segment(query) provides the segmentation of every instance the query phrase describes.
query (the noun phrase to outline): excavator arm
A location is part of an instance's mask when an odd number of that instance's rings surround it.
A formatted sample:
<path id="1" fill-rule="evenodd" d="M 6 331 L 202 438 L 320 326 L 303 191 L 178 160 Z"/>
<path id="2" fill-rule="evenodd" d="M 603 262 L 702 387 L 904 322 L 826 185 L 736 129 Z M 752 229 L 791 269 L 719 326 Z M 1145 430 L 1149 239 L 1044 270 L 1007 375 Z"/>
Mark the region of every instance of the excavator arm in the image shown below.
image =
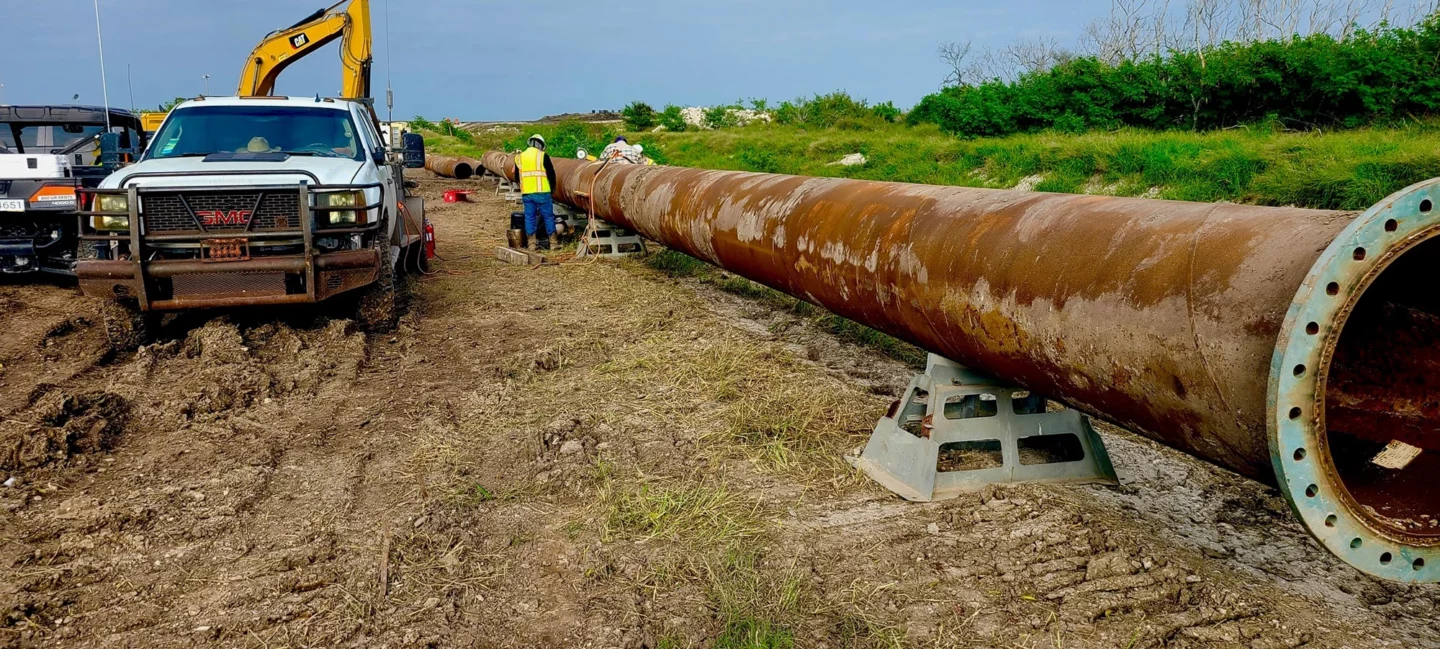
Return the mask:
<path id="1" fill-rule="evenodd" d="M 326 9 L 319 11 L 294 26 L 268 34 L 251 53 L 242 72 L 237 96 L 273 96 L 277 78 L 292 63 L 338 39 L 342 39 L 341 54 L 343 73 L 342 98 L 370 98 L 370 80 L 373 57 L 370 0 L 342 0 Z M 348 7 L 341 12 L 336 9 L 348 3 Z"/>

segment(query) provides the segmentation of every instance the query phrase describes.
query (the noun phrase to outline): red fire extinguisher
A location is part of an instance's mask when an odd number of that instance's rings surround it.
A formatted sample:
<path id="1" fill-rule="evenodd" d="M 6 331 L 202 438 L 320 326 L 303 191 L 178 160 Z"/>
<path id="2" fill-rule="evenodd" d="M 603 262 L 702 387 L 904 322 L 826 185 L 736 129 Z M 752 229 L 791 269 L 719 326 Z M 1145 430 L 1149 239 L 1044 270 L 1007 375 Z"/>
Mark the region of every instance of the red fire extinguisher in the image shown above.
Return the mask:
<path id="1" fill-rule="evenodd" d="M 434 259 L 436 256 L 436 241 L 434 227 L 427 217 L 424 221 L 424 231 L 425 251 L 427 259 Z"/>

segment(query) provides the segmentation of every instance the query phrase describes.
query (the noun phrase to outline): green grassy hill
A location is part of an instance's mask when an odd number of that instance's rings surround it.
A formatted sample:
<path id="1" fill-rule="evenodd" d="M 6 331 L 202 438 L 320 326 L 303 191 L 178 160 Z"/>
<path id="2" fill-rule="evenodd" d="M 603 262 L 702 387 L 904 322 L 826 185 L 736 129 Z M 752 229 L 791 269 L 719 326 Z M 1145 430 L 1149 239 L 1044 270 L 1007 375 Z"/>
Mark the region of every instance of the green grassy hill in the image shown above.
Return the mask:
<path id="1" fill-rule="evenodd" d="M 681 166 L 948 185 L 1006 188 L 1020 186 L 1039 191 L 1157 197 L 1171 199 L 1358 210 L 1368 208 L 1392 192 L 1419 181 L 1440 176 L 1440 121 L 1420 121 L 1396 128 L 1367 128 L 1330 132 L 1292 132 L 1262 125 L 1201 133 L 1180 131 L 1154 132 L 1133 129 L 1079 134 L 1044 133 L 962 140 L 931 126 L 909 126 L 874 120 L 856 129 L 821 129 L 763 124 L 711 131 L 629 134 L 661 163 Z M 427 142 L 434 153 L 471 156 L 496 148 L 518 149 L 531 131 L 546 135 L 552 155 L 570 157 L 581 146 L 596 152 L 616 134 L 615 125 L 568 124 L 553 126 L 493 127 L 484 133 L 444 135 L 427 130 Z M 867 163 L 849 167 L 833 164 L 851 153 L 864 154 Z"/>

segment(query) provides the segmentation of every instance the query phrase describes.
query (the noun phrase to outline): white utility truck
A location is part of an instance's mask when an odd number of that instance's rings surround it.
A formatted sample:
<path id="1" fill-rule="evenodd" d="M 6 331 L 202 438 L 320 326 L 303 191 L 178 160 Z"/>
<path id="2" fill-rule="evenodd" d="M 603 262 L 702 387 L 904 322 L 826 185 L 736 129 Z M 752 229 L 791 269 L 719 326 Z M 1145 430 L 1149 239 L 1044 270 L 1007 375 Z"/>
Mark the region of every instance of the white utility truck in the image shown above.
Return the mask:
<path id="1" fill-rule="evenodd" d="M 347 298 L 362 328 L 383 332 L 395 326 L 397 275 L 426 265 L 424 200 L 409 193 L 403 169 L 423 165 L 423 140 L 405 137 L 406 150 L 386 148 L 370 101 L 325 98 L 235 97 L 195 99 L 172 110 L 138 161 L 105 179 L 98 189 L 83 192 L 80 257 L 76 272 L 83 293 L 106 299 L 107 327 L 116 346 L 144 344 L 163 313 L 177 310 L 300 304 Z"/>
<path id="2" fill-rule="evenodd" d="M 76 259 L 77 188 L 95 186 L 115 168 L 101 164 L 98 141 L 108 126 L 125 147 L 143 146 L 144 135 L 138 119 L 127 111 L 77 106 L 0 106 L 0 276 L 46 272 L 70 276 Z"/>

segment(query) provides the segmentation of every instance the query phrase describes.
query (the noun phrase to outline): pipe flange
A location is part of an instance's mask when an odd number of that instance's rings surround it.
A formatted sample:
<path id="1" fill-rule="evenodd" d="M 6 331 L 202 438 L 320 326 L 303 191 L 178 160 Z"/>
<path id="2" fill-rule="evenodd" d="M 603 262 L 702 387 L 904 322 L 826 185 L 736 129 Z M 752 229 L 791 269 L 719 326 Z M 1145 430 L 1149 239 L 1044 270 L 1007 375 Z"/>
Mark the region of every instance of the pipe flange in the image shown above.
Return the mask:
<path id="1" fill-rule="evenodd" d="M 1350 495 L 1331 457 L 1325 425 L 1325 387 L 1330 364 L 1347 320 L 1368 287 L 1400 256 L 1440 233 L 1440 180 L 1429 180 L 1396 192 L 1355 219 L 1332 243 L 1311 270 L 1288 311 L 1273 357 L 1268 392 L 1269 444 L 1278 485 L 1307 530 L 1337 557 L 1362 571 L 1379 578 L 1412 583 L 1440 581 L 1440 537 L 1406 534 L 1375 522 Z"/>

